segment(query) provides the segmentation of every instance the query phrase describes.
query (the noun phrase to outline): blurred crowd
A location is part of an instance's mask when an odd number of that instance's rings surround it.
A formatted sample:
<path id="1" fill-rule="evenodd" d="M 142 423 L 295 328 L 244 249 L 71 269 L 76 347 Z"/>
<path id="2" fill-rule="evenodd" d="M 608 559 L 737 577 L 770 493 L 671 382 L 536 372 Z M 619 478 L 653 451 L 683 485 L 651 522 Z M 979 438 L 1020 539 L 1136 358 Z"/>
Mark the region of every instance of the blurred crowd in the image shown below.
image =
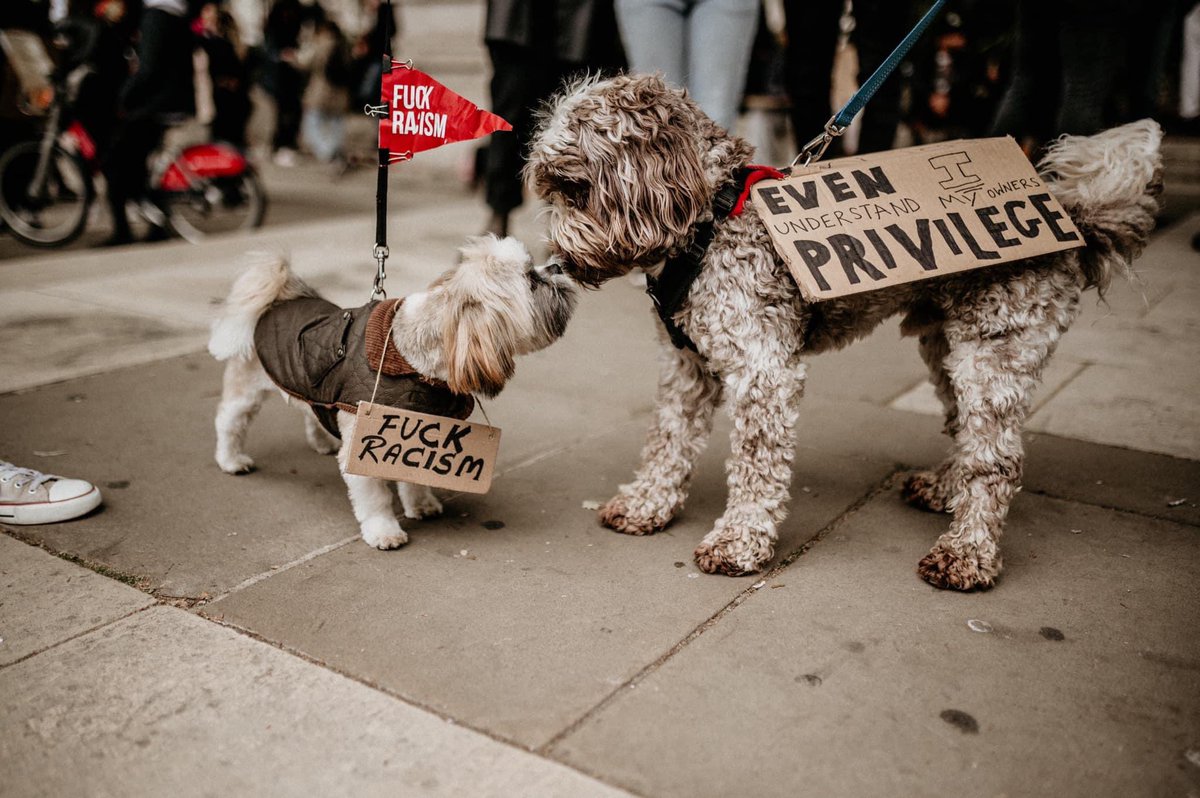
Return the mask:
<path id="1" fill-rule="evenodd" d="M 262 154 L 284 168 L 305 157 L 347 168 L 355 159 L 346 144 L 346 116 L 377 100 L 382 52 L 394 53 L 401 5 L 372 0 L 216 0 L 2 0 L 0 11 L 3 51 L 0 55 L 0 148 L 36 135 L 39 110 L 46 102 L 21 31 L 46 43 L 45 63 L 60 58 L 52 44 L 71 26 L 87 28 L 93 74 L 79 113 L 103 152 L 117 203 L 123 201 L 121 175 L 139 170 L 167 127 L 185 116 L 206 122 L 213 138 L 246 147 L 248 121 L 257 106 L 268 105 L 272 132 Z M 835 108 L 873 71 L 929 5 L 931 0 L 488 0 L 483 37 L 491 63 L 490 108 L 514 124 L 514 134 L 497 134 L 479 148 L 473 169 L 491 213 L 487 230 L 506 233 L 509 214 L 523 202 L 520 170 L 537 109 L 567 77 L 581 72 L 656 71 L 687 89 L 711 117 L 758 144 L 760 160 L 786 161 L 807 140 L 820 132 Z M 878 150 L 954 137 L 1011 134 L 1033 155 L 1048 139 L 1063 133 L 1089 133 L 1128 119 L 1154 115 L 1176 134 L 1200 134 L 1200 3 L 1186 0 L 953 0 L 831 154 Z"/>

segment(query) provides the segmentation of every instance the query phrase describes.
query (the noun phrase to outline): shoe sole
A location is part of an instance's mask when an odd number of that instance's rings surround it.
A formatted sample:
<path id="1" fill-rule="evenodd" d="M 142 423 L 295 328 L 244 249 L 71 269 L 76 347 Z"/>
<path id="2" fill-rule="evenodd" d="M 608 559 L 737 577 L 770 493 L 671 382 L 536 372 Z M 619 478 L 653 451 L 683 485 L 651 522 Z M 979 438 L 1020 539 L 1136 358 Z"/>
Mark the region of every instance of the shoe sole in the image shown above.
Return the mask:
<path id="1" fill-rule="evenodd" d="M 54 502 L 43 502 L 35 504 L 0 504 L 0 523 L 16 525 L 33 525 L 59 522 L 76 518 L 85 514 L 98 507 L 102 500 L 99 488 L 93 487 L 90 492 L 70 499 Z"/>

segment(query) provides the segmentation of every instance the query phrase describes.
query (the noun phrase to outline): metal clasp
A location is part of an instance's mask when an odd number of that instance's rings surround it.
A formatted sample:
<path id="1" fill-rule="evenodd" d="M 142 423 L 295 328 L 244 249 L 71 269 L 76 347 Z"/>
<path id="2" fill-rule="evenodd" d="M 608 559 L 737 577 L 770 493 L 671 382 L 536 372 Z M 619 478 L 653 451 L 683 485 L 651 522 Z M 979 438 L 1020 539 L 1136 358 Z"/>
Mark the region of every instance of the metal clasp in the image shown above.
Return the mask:
<path id="1" fill-rule="evenodd" d="M 378 105 L 374 105 L 366 104 L 363 110 L 364 114 L 370 117 L 377 118 L 382 118 L 388 116 L 388 105 L 385 103 Z"/>
<path id="2" fill-rule="evenodd" d="M 798 166 L 806 166 L 822 157 L 833 140 L 843 134 L 847 127 L 835 124 L 836 114 L 826 124 L 822 133 L 812 139 L 804 145 L 789 166 L 789 169 Z"/>
<path id="3" fill-rule="evenodd" d="M 386 260 L 390 253 L 388 247 L 383 245 L 376 245 L 373 251 L 373 255 L 377 262 L 377 270 L 372 291 L 369 299 L 386 298 L 387 294 L 384 285 L 386 278 L 386 270 L 385 268 Z"/>

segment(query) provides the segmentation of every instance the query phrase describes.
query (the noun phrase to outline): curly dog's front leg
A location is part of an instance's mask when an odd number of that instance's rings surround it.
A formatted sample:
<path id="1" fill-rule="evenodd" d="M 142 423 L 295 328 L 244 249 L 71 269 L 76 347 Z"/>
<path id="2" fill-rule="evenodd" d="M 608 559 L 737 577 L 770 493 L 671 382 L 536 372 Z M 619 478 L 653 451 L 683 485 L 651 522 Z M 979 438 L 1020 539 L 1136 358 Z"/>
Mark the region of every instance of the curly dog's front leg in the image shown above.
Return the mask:
<path id="1" fill-rule="evenodd" d="M 684 503 L 695 463 L 705 446 L 712 426 L 713 411 L 720 401 L 721 383 L 706 367 L 699 355 L 664 343 L 660 358 L 660 376 L 654 420 L 641 456 L 641 464 L 631 483 L 620 486 L 617 494 L 599 510 L 599 519 L 604 525 L 622 533 L 637 535 L 651 534 L 665 528 Z"/>
<path id="2" fill-rule="evenodd" d="M 773 557 L 778 527 L 786 516 L 794 448 L 794 427 L 798 412 L 798 400 L 803 390 L 803 366 L 782 361 L 756 364 L 756 370 L 730 374 L 726 379 L 730 397 L 730 411 L 734 426 L 731 436 L 731 456 L 727 463 L 729 494 L 726 511 L 695 551 L 696 564 L 705 572 L 741 575 L 757 572 Z"/>

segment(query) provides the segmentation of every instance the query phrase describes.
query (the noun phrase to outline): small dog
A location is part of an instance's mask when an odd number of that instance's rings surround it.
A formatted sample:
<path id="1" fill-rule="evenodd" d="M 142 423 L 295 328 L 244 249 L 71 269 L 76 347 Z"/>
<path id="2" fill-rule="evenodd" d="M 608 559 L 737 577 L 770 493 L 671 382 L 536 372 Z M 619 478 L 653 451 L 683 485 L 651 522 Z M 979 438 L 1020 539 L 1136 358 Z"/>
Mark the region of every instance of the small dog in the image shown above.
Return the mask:
<path id="1" fill-rule="evenodd" d="M 515 371 L 514 357 L 542 349 L 561 337 L 578 300 L 574 284 L 557 265 L 534 268 L 525 247 L 515 239 L 490 236 L 471 240 L 463 249 L 461 264 L 438 277 L 427 290 L 396 300 L 370 302 L 360 308 L 343 309 L 321 298 L 293 274 L 282 257 L 253 264 L 236 280 L 221 316 L 214 322 L 208 350 L 217 360 L 226 361 L 222 396 L 216 413 L 216 462 L 225 473 L 242 474 L 252 470 L 253 462 L 243 449 L 248 426 L 267 395 L 277 389 L 310 405 L 305 415 L 307 441 L 319 454 L 336 452 L 363 540 L 378 549 L 396 549 L 408 540 L 395 516 L 385 480 L 345 473 L 357 401 L 370 401 L 382 359 L 376 402 L 418 411 L 464 418 L 474 409 L 473 392 L 495 397 Z M 398 491 L 406 517 L 416 519 L 438 515 L 443 507 L 428 487 L 399 482 Z"/>
<path id="2" fill-rule="evenodd" d="M 902 331 L 915 337 L 945 410 L 946 431 L 954 440 L 953 452 L 939 467 L 910 476 L 903 490 L 907 501 L 924 509 L 954 513 L 950 529 L 919 564 L 918 573 L 934 586 L 964 590 L 991 586 L 1002 568 L 998 540 L 1022 471 L 1021 428 L 1047 359 L 1077 313 L 1082 292 L 1089 287 L 1105 290 L 1113 270 L 1122 269 L 1141 251 L 1153 226 L 1161 180 L 1158 126 L 1148 119 L 1091 137 L 1060 139 L 1039 165 L 1043 178 L 1085 237 L 1086 248 L 818 303 L 805 302 L 754 207 L 715 224 L 715 232 L 685 299 L 671 320 L 694 344 L 695 350 L 673 346 L 661 324 L 662 364 L 656 413 L 636 476 L 599 510 L 600 522 L 620 532 L 642 536 L 663 529 L 682 508 L 695 462 L 711 429 L 713 409 L 726 397 L 733 422 L 726 511 L 694 551 L 697 564 L 705 572 L 738 575 L 760 571 L 772 558 L 779 525 L 786 514 L 805 356 L 846 346 L 895 314 L 904 314 Z M 658 281 L 665 261 L 693 242 L 697 225 L 714 220 L 713 198 L 752 157 L 752 147 L 718 127 L 681 91 L 668 87 L 658 76 L 585 79 L 566 88 L 544 111 L 526 169 L 526 179 L 548 205 L 550 249 L 575 279 L 593 287 L 638 267 Z"/>

